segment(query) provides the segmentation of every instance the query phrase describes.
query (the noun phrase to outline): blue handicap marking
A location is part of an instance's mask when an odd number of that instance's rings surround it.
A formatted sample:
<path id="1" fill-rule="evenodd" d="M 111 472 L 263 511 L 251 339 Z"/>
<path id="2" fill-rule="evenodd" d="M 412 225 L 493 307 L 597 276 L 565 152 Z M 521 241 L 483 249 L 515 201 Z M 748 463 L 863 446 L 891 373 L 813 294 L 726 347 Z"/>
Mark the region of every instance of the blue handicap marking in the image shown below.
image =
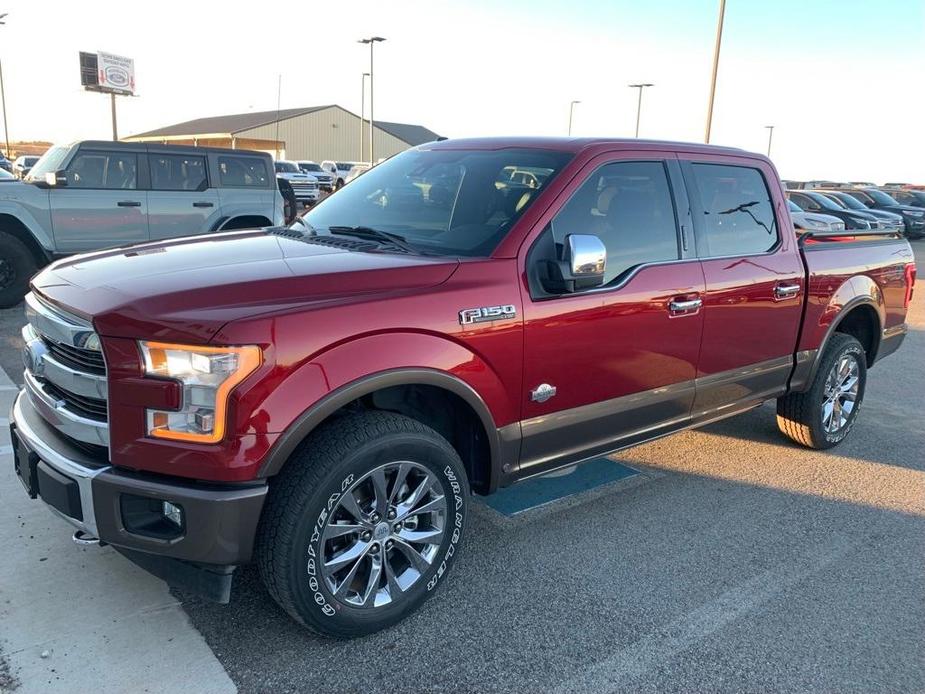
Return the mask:
<path id="1" fill-rule="evenodd" d="M 580 464 L 567 474 L 538 477 L 521 482 L 500 490 L 492 495 L 484 497 L 483 501 L 491 508 L 507 516 L 512 516 L 542 505 L 591 490 L 612 482 L 639 474 L 639 471 L 604 457 Z"/>

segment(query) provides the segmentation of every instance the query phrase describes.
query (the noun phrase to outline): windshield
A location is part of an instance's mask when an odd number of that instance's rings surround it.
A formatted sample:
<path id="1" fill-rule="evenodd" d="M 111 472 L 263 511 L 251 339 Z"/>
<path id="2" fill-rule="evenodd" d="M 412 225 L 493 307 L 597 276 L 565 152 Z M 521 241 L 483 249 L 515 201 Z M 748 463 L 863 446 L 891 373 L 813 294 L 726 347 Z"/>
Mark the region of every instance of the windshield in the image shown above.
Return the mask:
<path id="1" fill-rule="evenodd" d="M 304 216 L 304 221 L 319 233 L 326 233 L 332 227 L 365 227 L 400 235 L 412 246 L 424 252 L 448 255 L 482 257 L 490 255 L 516 221 L 537 197 L 539 188 L 511 181 L 509 169 L 537 171 L 544 182 L 548 182 L 573 155 L 567 153 L 538 150 L 509 149 L 500 151 L 409 150 L 371 169 L 334 195 L 323 201 Z"/>
<path id="2" fill-rule="evenodd" d="M 318 164 L 312 163 L 300 163 L 299 167 L 302 171 L 311 172 L 321 172 L 324 170 Z"/>
<path id="3" fill-rule="evenodd" d="M 867 210 L 866 206 L 851 195 L 844 193 L 834 193 L 835 197 L 847 208 L 855 210 Z"/>
<path id="4" fill-rule="evenodd" d="M 801 213 L 804 211 L 797 205 L 791 199 L 787 199 L 788 208 L 791 213 Z"/>
<path id="5" fill-rule="evenodd" d="M 291 162 L 285 161 L 279 161 L 275 163 L 275 171 L 278 173 L 299 173 L 301 172 L 298 166 Z"/>
<path id="6" fill-rule="evenodd" d="M 896 206 L 900 204 L 891 196 L 879 190 L 868 190 L 864 191 L 873 198 L 880 205 Z"/>
<path id="7" fill-rule="evenodd" d="M 351 162 L 336 162 L 336 168 L 340 170 L 347 170 L 351 169 L 355 164 Z"/>
<path id="8" fill-rule="evenodd" d="M 806 193 L 806 195 L 825 209 L 837 211 L 841 209 L 837 204 L 827 197 L 819 193 Z"/>
<path id="9" fill-rule="evenodd" d="M 46 173 L 53 173 L 58 171 L 71 148 L 68 146 L 55 146 L 46 151 L 44 155 L 40 157 L 31 170 L 27 180 L 39 180 L 44 181 Z"/>

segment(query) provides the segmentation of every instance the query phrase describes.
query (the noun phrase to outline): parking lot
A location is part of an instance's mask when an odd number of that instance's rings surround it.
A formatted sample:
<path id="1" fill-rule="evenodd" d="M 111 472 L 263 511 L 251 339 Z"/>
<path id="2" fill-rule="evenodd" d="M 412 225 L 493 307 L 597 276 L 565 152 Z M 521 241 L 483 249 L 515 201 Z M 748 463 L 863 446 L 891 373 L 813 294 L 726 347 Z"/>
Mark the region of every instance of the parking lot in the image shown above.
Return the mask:
<path id="1" fill-rule="evenodd" d="M 802 450 L 778 434 L 771 404 L 733 419 L 625 451 L 615 458 L 642 473 L 583 495 L 510 518 L 476 504 L 464 552 L 445 586 L 422 610 L 398 626 L 368 638 L 346 642 L 317 639 L 301 630 L 270 599 L 251 566 L 238 572 L 230 606 L 213 605 L 167 589 L 110 550 L 72 546 L 69 526 L 27 499 L 13 476 L 8 446 L 0 459 L 0 522 L 7 544 L 0 572 L 0 691 L 82 691 L 140 691 L 142 682 L 159 690 L 184 685 L 199 690 L 364 692 L 417 691 L 869 691 L 922 691 L 925 685 L 921 640 L 925 622 L 925 373 L 925 282 L 919 280 L 909 320 L 911 331 L 902 350 L 873 369 L 861 416 L 850 439 L 831 452 Z M 0 366 L 18 383 L 21 307 L 0 315 Z M 106 607 L 90 625 L 80 603 Z M 925 258 L 925 242 L 914 243 L 919 267 Z"/>

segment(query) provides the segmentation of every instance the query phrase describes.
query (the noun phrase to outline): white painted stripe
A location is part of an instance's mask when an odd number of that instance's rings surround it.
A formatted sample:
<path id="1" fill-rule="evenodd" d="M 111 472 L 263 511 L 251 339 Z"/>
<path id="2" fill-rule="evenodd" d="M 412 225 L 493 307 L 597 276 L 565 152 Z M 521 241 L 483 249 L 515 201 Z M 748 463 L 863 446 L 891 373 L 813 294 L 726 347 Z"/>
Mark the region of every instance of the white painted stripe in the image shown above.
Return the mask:
<path id="1" fill-rule="evenodd" d="M 553 691 L 559 694 L 571 694 L 577 692 L 611 692 L 631 690 L 633 681 L 652 669 L 661 665 L 692 645 L 713 634 L 729 624 L 745 617 L 769 601 L 847 554 L 855 545 L 845 539 L 816 548 L 807 553 L 803 561 L 760 574 L 743 582 L 681 618 L 664 626 L 593 665 L 580 674 L 561 683 Z"/>

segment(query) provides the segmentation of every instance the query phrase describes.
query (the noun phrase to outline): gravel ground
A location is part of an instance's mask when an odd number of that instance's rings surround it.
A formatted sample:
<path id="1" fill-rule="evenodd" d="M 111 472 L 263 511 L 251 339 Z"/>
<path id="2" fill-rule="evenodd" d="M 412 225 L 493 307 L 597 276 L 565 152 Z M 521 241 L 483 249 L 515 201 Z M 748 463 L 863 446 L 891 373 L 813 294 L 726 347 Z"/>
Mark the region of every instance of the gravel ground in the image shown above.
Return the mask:
<path id="1" fill-rule="evenodd" d="M 628 450 L 615 458 L 644 471 L 632 481 L 566 504 L 538 510 L 512 521 L 479 504 L 472 515 L 466 546 L 450 578 L 421 612 L 389 631 L 360 640 L 341 642 L 313 638 L 288 619 L 264 592 L 252 567 L 239 571 L 231 605 L 217 606 L 180 594 L 186 611 L 241 691 L 410 692 L 793 691 L 924 691 L 925 679 L 922 634 L 925 629 L 925 372 L 921 355 L 925 347 L 925 282 L 918 282 L 911 331 L 902 350 L 873 369 L 861 416 L 849 440 L 832 452 L 811 452 L 793 445 L 777 432 L 771 405 L 715 425 Z M 0 345 L 0 363 L 7 368 L 15 338 Z M 15 310 L 0 312 L 0 329 L 16 322 Z"/>

